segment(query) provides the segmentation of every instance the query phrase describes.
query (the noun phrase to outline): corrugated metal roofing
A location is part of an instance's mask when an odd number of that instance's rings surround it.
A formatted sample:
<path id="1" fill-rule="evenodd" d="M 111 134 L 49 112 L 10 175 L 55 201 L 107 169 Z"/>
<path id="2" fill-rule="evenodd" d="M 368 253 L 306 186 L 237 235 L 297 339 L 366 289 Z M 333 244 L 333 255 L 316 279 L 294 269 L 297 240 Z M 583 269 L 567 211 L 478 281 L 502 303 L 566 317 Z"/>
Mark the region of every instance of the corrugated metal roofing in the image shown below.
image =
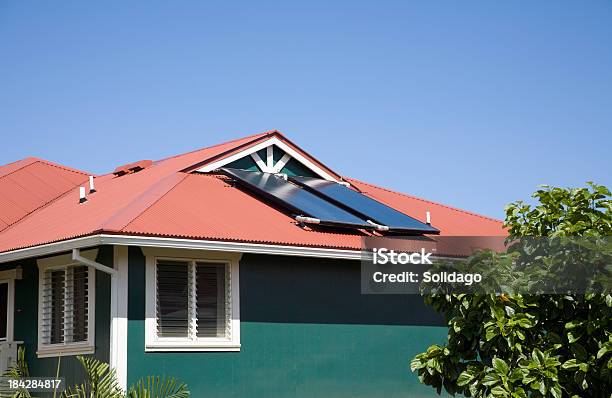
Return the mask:
<path id="1" fill-rule="evenodd" d="M 351 178 L 346 179 L 366 195 L 415 218 L 422 222 L 426 222 L 426 214 L 429 210 L 431 217 L 431 223 L 442 231 L 440 235 L 447 236 L 505 236 L 506 234 L 502 226 L 502 221 L 431 201 L 421 198 L 383 188 Z"/>
<path id="2" fill-rule="evenodd" d="M 88 177 L 86 173 L 37 158 L 26 158 L 10 164 L 0 167 L 0 231 L 14 223 L 85 181 Z"/>
<path id="3" fill-rule="evenodd" d="M 303 229 L 290 217 L 257 198 L 228 184 L 217 176 L 201 174 L 189 174 L 145 211 L 123 228 L 121 232 L 128 234 L 166 236 L 215 240 L 227 240 L 257 243 L 272 243 L 276 244 L 341 248 L 359 248 L 361 234 L 339 233 L 332 233 Z"/>
<path id="4" fill-rule="evenodd" d="M 111 173 L 96 178 L 96 193 L 89 195 L 85 203 L 79 204 L 77 183 L 66 193 L 0 232 L 0 252 L 105 232 L 132 235 L 145 235 L 197 239 L 276 244 L 282 245 L 358 249 L 361 243 L 360 233 L 336 233 L 303 229 L 287 215 L 245 192 L 229 185 L 221 178 L 213 175 L 191 174 L 183 171 L 230 155 L 238 150 L 257 144 L 272 135 L 284 138 L 280 133 L 273 131 L 247 137 L 154 162 L 151 166 L 132 174 L 116 176 Z M 504 235 L 500 221 L 395 192 L 354 180 L 349 180 L 367 195 L 424 222 L 426 210 L 431 212 L 433 225 L 441 230 L 441 235 Z M 1 220 L 19 217 L 11 213 L 14 209 L 1 201 L 10 199 L 0 196 L 0 208 L 8 207 Z M 62 188 L 49 184 L 48 193 L 59 192 Z M 29 197 L 24 202 L 31 207 L 39 203 Z M 23 174 L 25 181 L 34 177 Z"/>

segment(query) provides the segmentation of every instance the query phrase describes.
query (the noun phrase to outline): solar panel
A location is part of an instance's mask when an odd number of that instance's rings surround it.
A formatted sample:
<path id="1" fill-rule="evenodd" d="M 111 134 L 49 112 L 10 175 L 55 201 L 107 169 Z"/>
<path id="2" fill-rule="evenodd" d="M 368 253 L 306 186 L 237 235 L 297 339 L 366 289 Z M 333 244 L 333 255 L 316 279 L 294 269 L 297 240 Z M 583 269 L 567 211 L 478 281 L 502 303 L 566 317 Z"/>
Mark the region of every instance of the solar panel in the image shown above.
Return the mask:
<path id="1" fill-rule="evenodd" d="M 337 206 L 315 194 L 276 175 L 268 173 L 256 172 L 227 168 L 221 168 L 224 172 L 252 191 L 265 197 L 299 216 L 305 216 L 318 219 L 319 224 L 343 227 L 372 228 L 372 225 L 363 219 L 342 208 Z"/>
<path id="2" fill-rule="evenodd" d="M 362 216 L 367 220 L 370 220 L 388 227 L 392 231 L 410 231 L 426 233 L 439 233 L 439 230 L 427 224 L 421 222 L 390 207 L 347 187 L 338 183 L 325 180 L 306 177 L 289 177 L 290 180 L 316 193 L 322 197 L 343 208 L 348 209 Z"/>

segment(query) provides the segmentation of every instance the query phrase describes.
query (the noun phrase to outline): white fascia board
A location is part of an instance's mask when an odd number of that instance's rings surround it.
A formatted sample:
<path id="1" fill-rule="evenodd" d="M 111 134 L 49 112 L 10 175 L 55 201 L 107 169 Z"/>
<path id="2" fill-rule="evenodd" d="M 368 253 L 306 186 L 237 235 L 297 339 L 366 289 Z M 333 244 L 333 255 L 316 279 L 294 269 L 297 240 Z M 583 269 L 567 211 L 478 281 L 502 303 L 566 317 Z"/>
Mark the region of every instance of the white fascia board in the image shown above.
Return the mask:
<path id="1" fill-rule="evenodd" d="M 19 249 L 6 252 L 0 254 L 0 263 L 4 263 L 31 257 L 38 257 L 66 251 L 71 251 L 76 248 L 94 247 L 102 244 L 101 235 L 94 235 L 85 237 L 72 239 L 63 241 L 45 244 L 28 248 Z"/>
<path id="2" fill-rule="evenodd" d="M 0 253 L 0 263 L 57 253 L 71 250 L 75 248 L 89 247 L 103 245 L 116 245 L 173 248 L 201 250 L 211 250 L 231 252 L 277 255 L 354 260 L 362 260 L 362 254 L 361 250 L 350 250 L 293 246 L 217 241 L 185 239 L 154 237 L 141 236 L 100 234 L 93 236 L 73 239 L 39 246 Z"/>
<path id="3" fill-rule="evenodd" d="M 337 179 L 315 164 L 275 136 L 258 144 L 237 153 L 226 158 L 211 163 L 200 168 L 194 171 L 204 173 L 213 171 L 225 165 L 263 149 L 273 145 L 277 146 L 292 157 L 301 163 L 316 174 L 325 179 L 331 181 L 338 182 Z"/>
<path id="4" fill-rule="evenodd" d="M 263 244 L 217 241 L 165 238 L 138 236 L 108 235 L 101 235 L 104 244 L 122 245 L 152 247 L 209 250 L 246 253 L 280 255 L 307 257 L 328 258 L 358 260 L 362 258 L 362 252 L 358 250 L 351 250 L 290 246 Z"/>

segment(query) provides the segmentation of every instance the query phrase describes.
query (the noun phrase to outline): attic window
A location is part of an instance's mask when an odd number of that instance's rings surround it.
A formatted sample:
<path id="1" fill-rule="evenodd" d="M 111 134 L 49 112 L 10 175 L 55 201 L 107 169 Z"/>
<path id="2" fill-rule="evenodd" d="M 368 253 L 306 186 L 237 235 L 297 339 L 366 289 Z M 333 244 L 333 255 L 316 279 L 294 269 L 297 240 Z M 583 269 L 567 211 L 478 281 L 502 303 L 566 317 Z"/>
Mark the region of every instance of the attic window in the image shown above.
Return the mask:
<path id="1" fill-rule="evenodd" d="M 268 173 L 281 173 L 293 176 L 318 177 L 315 173 L 301 163 L 292 156 L 274 144 L 249 154 L 228 164 L 226 167 L 240 169 L 250 171 L 256 171 Z"/>
<path id="2" fill-rule="evenodd" d="M 338 181 L 340 177 L 308 154 L 284 138 L 279 133 L 264 140 L 254 141 L 241 150 L 235 149 L 219 155 L 219 158 L 212 159 L 200 165 L 195 165 L 190 171 L 205 173 L 209 173 L 225 167 L 250 171 L 255 171 L 269 173 L 281 173 L 292 176 L 293 175 L 316 178 L 322 178 L 329 181 Z"/>

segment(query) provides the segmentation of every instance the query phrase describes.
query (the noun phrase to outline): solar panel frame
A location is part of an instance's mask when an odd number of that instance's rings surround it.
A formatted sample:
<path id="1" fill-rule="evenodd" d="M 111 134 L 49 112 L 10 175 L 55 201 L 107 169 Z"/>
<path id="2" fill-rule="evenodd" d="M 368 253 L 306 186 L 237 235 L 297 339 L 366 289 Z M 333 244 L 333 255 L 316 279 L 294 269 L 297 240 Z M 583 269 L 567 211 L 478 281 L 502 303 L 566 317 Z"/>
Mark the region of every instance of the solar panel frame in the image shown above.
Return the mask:
<path id="1" fill-rule="evenodd" d="M 321 225 L 358 229 L 373 229 L 372 225 L 365 220 L 343 208 L 338 206 L 301 186 L 288 181 L 274 174 L 241 170 L 240 169 L 222 168 L 222 172 L 231 177 L 247 189 L 263 197 L 297 215 L 310 217 L 318 219 Z"/>
<path id="2" fill-rule="evenodd" d="M 290 176 L 289 180 L 322 197 L 340 207 L 350 210 L 350 211 L 376 223 L 388 227 L 391 232 L 412 232 L 437 234 L 441 231 L 430 225 L 422 222 L 376 200 L 348 187 L 335 182 L 307 177 L 294 176 Z"/>

